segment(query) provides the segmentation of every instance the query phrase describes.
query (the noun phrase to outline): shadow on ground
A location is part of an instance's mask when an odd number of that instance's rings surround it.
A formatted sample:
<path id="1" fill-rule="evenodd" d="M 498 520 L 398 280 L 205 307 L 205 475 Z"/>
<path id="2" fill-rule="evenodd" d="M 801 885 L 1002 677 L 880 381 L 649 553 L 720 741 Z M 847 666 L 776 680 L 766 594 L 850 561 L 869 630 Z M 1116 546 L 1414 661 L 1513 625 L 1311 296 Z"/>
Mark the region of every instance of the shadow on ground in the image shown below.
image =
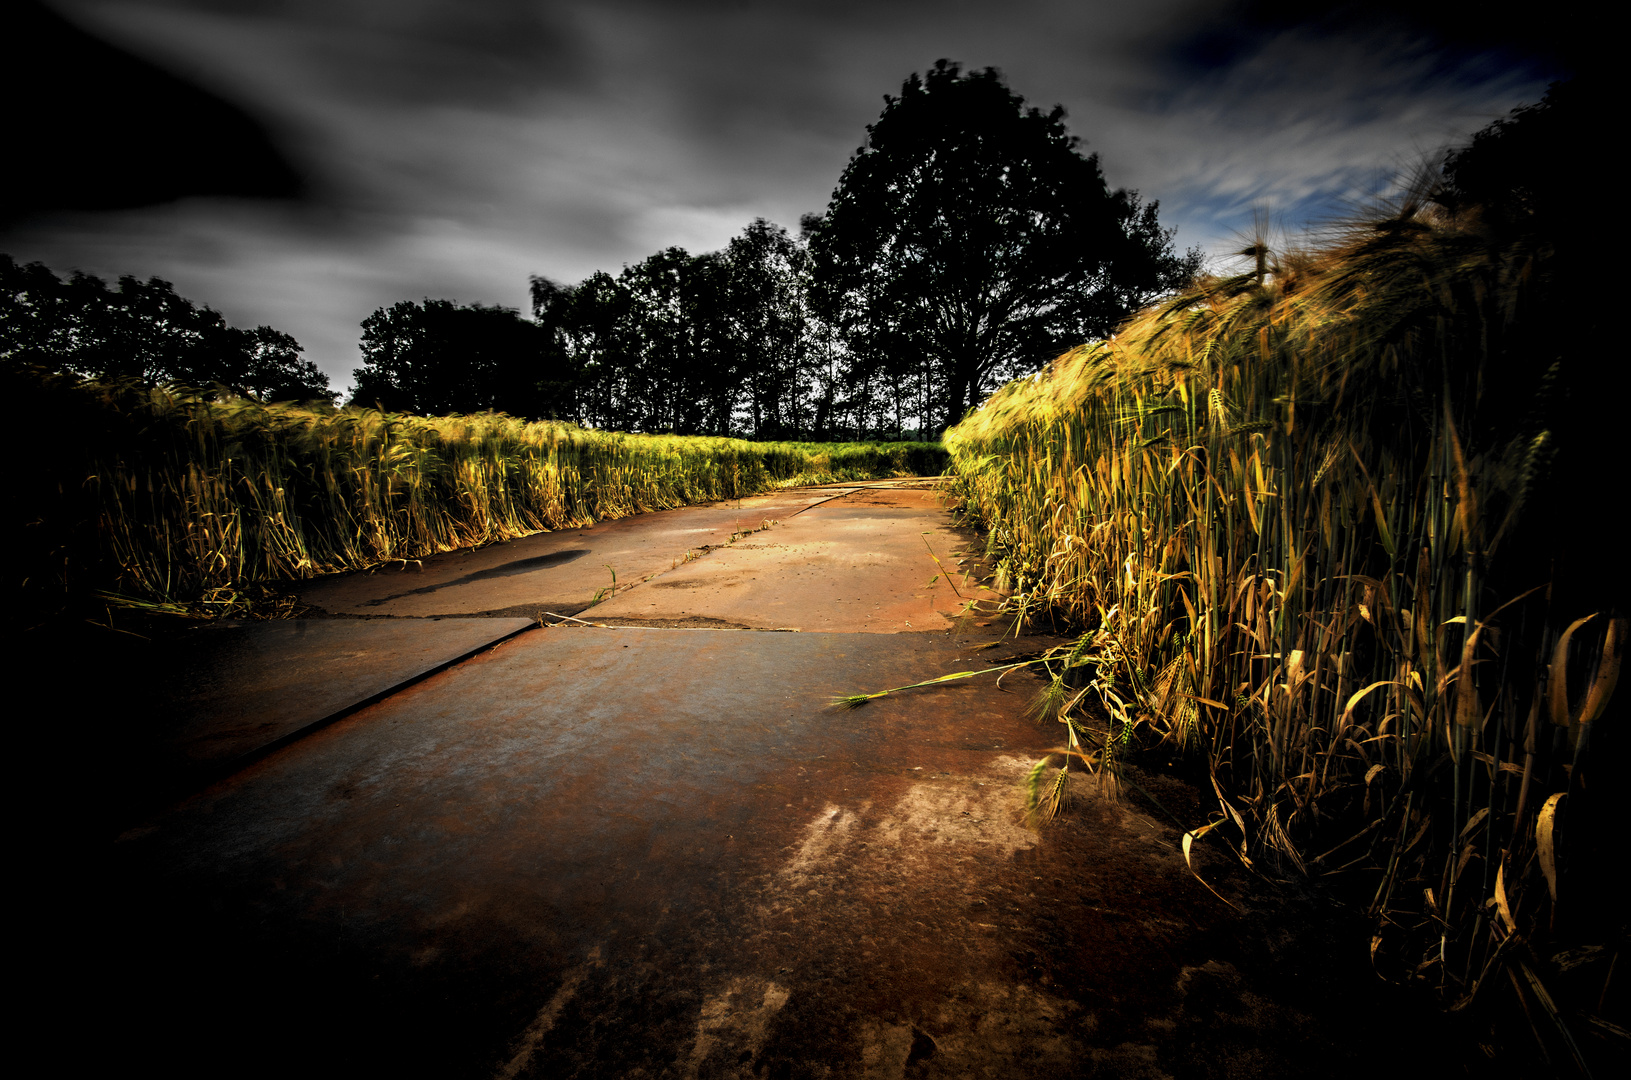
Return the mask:
<path id="1" fill-rule="evenodd" d="M 830 698 L 1001 663 L 1057 641 L 1032 635 L 985 649 L 1005 626 L 982 618 L 945 633 L 963 600 L 947 571 L 976 589 L 977 547 L 924 492 L 877 486 L 779 497 L 777 525 L 751 533 L 766 505 L 701 507 L 427 561 L 424 567 L 320 582 L 303 596 L 341 618 L 206 631 L 168 641 L 76 634 L 23 648 L 22 799 L 28 827 L 18 858 L 46 948 L 19 980 L 31 997 L 30 1023 L 71 1071 L 151 1070 L 170 1076 L 695 1077 L 1263 1077 L 1376 1075 L 1410 1042 L 1413 1066 L 1457 1071 L 1442 1019 L 1391 996 L 1368 972 L 1364 931 L 1332 904 L 1249 877 L 1221 848 L 1198 847 L 1195 867 L 1227 903 L 1185 871 L 1178 837 L 1209 815 L 1193 790 L 1170 778 L 1134 774 L 1143 790 L 1114 801 L 1080 782 L 1072 810 L 1040 832 L 1024 819 L 1023 776 L 1055 736 L 1026 717 L 1038 680 L 1024 671 L 887 697 L 856 711 L 833 711 Z M 598 580 L 591 560 L 620 551 L 643 570 L 627 589 L 585 613 L 620 628 L 432 617 L 579 603 Z M 848 631 L 781 633 L 720 627 L 801 625 Z M 1367 1023 L 1389 1016 L 1387 1042 Z"/>

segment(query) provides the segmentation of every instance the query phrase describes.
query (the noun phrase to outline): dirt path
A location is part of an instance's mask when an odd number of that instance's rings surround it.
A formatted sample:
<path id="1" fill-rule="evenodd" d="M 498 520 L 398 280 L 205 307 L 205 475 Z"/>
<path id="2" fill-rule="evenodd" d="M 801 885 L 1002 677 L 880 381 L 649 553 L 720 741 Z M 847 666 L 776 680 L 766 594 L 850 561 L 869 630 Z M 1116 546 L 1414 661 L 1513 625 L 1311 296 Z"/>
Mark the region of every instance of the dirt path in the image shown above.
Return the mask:
<path id="1" fill-rule="evenodd" d="M 1196 865 L 1235 907 L 1214 898 L 1183 869 L 1177 829 L 1149 801 L 1110 801 L 1083 784 L 1070 814 L 1041 832 L 1023 822 L 1021 777 L 1053 737 L 1024 716 L 1037 683 L 1024 674 L 965 682 L 836 713 L 827 700 L 999 661 L 1050 643 L 1029 637 L 976 653 L 1001 627 L 946 632 L 961 602 L 925 549 L 924 534 L 947 567 L 974 544 L 921 489 L 876 485 L 784 500 L 774 527 L 745 535 L 737 507 L 696 508 L 426 563 L 423 569 L 337 579 L 302 596 L 341 614 L 462 616 L 538 606 L 616 627 L 551 625 L 446 662 L 248 759 L 212 787 L 127 823 L 94 857 L 89 892 L 111 899 L 96 929 L 109 1061 L 161 1063 L 167 1075 L 570 1077 L 1288 1076 L 1373 1074 L 1387 1054 L 1350 1023 L 1378 1000 L 1355 941 L 1311 900 L 1274 893 L 1207 848 Z M 306 659 L 285 649 L 268 671 L 323 670 L 322 693 L 354 677 L 332 664 L 355 620 L 331 620 Z M 406 620 L 422 653 L 439 633 L 503 638 L 509 623 L 449 618 Z M 585 611 L 599 579 L 573 567 L 623 551 L 633 586 Z M 1205 820 L 1194 793 L 1169 779 L 1139 780 L 1180 820 Z M 800 626 L 800 634 L 674 626 Z M 245 697 L 255 699 L 254 665 L 238 650 Z M 687 562 L 700 535 L 716 546 Z"/>

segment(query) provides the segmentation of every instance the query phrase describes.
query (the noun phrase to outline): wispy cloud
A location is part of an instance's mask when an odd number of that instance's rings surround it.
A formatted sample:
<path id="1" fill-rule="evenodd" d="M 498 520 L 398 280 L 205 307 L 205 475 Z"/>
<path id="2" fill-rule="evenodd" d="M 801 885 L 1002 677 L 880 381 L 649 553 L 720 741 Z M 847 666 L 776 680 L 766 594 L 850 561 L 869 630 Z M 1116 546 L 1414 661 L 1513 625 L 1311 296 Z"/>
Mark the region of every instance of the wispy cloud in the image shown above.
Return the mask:
<path id="1" fill-rule="evenodd" d="M 91 30 L 244 106 L 277 136 L 310 183 L 306 202 L 290 204 L 203 199 L 126 212 L 42 217 L 0 236 L 0 249 L 62 269 L 163 276 L 240 324 L 267 322 L 293 333 L 340 383 L 356 364 L 357 325 L 375 306 L 429 295 L 522 307 L 529 272 L 571 282 L 675 244 L 700 251 L 719 247 L 757 215 L 794 227 L 800 213 L 822 210 L 847 160 L 902 79 L 944 57 L 1003 70 L 1013 88 L 1044 109 L 1060 102 L 1112 181 L 1158 199 L 1180 242 L 1225 251 L 1256 207 L 1269 207 L 1294 224 L 1375 190 L 1389 174 L 1541 93 L 1558 64 L 1502 41 L 1459 40 L 1446 27 L 1412 18 L 1403 3 L 1380 20 L 1343 5 L 1313 5 L 1313 19 L 1288 21 L 1281 6 L 1163 0 L 1137 5 L 1036 0 L 993 9 L 983 2 L 788 3 L 472 0 L 68 0 L 52 5 Z"/>

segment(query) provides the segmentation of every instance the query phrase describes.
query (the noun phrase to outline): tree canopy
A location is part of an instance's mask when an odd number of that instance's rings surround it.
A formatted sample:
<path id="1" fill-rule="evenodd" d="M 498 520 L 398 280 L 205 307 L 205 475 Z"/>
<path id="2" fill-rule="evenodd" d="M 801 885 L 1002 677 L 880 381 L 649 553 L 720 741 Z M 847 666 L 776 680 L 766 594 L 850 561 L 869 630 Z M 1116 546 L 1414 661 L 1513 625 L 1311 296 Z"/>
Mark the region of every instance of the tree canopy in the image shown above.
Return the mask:
<path id="1" fill-rule="evenodd" d="M 1084 157 L 1064 124 L 1062 107 L 1044 114 L 1007 88 L 994 68 L 963 74 L 958 65 L 942 59 L 923 78 L 913 74 L 886 107 L 844 172 L 825 215 L 804 220 L 828 310 L 844 328 L 853 351 L 879 365 L 925 366 L 935 372 L 936 410 L 944 423 L 955 422 L 995 381 L 1028 370 L 1070 346 L 1109 334 L 1131 311 L 1194 275 L 1200 254 L 1175 255 L 1170 232 L 1159 228 L 1156 202 L 1143 207 L 1136 192 L 1108 189 L 1095 155 Z"/>
<path id="2" fill-rule="evenodd" d="M 572 360 L 579 382 L 578 404 L 582 419 L 601 427 L 633 431 L 667 431 L 682 434 L 726 434 L 732 429 L 736 373 L 722 336 L 721 269 L 716 255 L 692 256 L 681 248 L 671 247 L 655 253 L 615 276 L 599 271 L 575 286 L 563 286 L 538 276 L 531 279 L 535 316 Z"/>
<path id="3" fill-rule="evenodd" d="M 571 405 L 558 381 L 546 378 L 552 356 L 550 335 L 539 324 L 523 318 L 512 308 L 457 304 L 447 299 L 425 299 L 422 304 L 405 301 L 377 310 L 362 323 L 361 351 L 364 365 L 354 370 L 354 403 L 428 415 L 504 410 L 520 416 L 553 417 L 570 414 Z"/>
<path id="4" fill-rule="evenodd" d="M 570 361 L 579 389 L 576 400 L 581 420 L 604 428 L 718 435 L 745 433 L 757 438 L 799 437 L 812 431 L 809 401 L 811 340 L 819 331 L 808 308 L 808 259 L 805 247 L 782 227 L 758 218 L 721 251 L 694 255 L 674 246 L 658 252 L 614 275 L 600 271 L 572 287 L 534 276 L 531 280 L 534 317 Z"/>
<path id="5" fill-rule="evenodd" d="M 1611 95 L 1601 79 L 1586 76 L 1552 84 L 1542 100 L 1516 109 L 1477 132 L 1468 143 L 1448 155 L 1429 197 L 1454 218 L 1463 235 L 1499 252 L 1511 272 L 1478 301 L 1484 305 L 1522 296 L 1500 338 L 1506 344 L 1497 386 L 1479 387 L 1480 408 L 1531 436 L 1534 450 L 1525 466 L 1533 475 L 1526 516 L 1529 526 L 1507 541 L 1509 566 L 1544 565 L 1556 557 L 1556 522 L 1570 520 L 1576 530 L 1614 513 L 1604 495 L 1603 464 L 1624 458 L 1622 411 L 1631 392 L 1631 368 L 1607 330 L 1607 308 L 1589 299 L 1601 288 L 1606 249 L 1599 205 L 1581 193 L 1603 189 L 1610 170 Z M 1563 606 L 1608 594 L 1624 610 L 1631 609 L 1631 579 L 1586 561 L 1561 560 L 1553 573 L 1556 602 Z M 1526 377 L 1537 363 L 1549 371 L 1536 392 Z"/>
<path id="6" fill-rule="evenodd" d="M 97 379 L 135 379 L 153 384 L 174 382 L 200 388 L 220 387 L 266 400 L 332 400 L 327 376 L 301 354 L 301 346 L 292 336 L 265 325 L 249 329 L 230 327 L 219 313 L 176 294 L 171 283 L 155 277 L 144 282 L 127 275 L 112 290 L 101 279 L 75 271 L 65 282 L 40 262 L 19 266 L 8 255 L 0 255 L 0 358 Z"/>

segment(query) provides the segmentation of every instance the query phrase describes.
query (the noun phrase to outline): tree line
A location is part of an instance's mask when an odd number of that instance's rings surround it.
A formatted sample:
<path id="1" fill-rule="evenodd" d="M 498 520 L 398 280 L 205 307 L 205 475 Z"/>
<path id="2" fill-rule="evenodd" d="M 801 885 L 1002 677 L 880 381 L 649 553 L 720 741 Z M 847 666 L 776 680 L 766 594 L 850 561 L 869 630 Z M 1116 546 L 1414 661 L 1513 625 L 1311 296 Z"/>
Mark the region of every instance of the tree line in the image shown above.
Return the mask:
<path id="1" fill-rule="evenodd" d="M 201 388 L 221 387 L 232 393 L 268 400 L 334 401 L 327 376 L 302 355 L 302 347 L 291 335 L 264 325 L 249 329 L 230 327 L 218 312 L 177 295 L 172 284 L 156 277 L 145 282 L 123 275 L 112 289 L 99 278 L 76 271 L 65 281 L 39 262 L 19 265 L 8 255 L 0 254 L 0 357 L 12 363 L 68 372 L 95 380 L 134 380 L 151 384 L 178 383 Z"/>
<path id="2" fill-rule="evenodd" d="M 1074 345 L 1106 336 L 1131 312 L 1188 280 L 1200 267 L 1199 251 L 1178 254 L 1153 202 L 1144 206 L 1136 192 L 1109 189 L 1098 163 L 1065 128 L 1063 111 L 1028 108 L 993 69 L 967 73 L 943 60 L 902 85 L 847 165 L 825 213 L 804 216 L 798 234 L 759 218 L 720 251 L 696 255 L 671 247 L 613 274 L 601 271 L 572 286 L 533 276 L 531 319 L 515 311 L 428 300 L 379 310 L 364 325 L 363 366 L 355 371 L 357 401 L 418 412 L 492 408 L 618 430 L 800 439 L 927 437 L 955 422 L 990 390 Z"/>
<path id="3" fill-rule="evenodd" d="M 1076 344 L 1105 337 L 1131 312 L 1188 280 L 1199 269 L 1200 252 L 1177 253 L 1152 204 L 1106 183 L 1096 155 L 1084 155 L 1061 110 L 1029 108 L 994 69 L 967 72 L 944 59 L 893 94 L 846 167 L 825 213 L 805 215 L 797 232 L 758 218 L 722 250 L 698 255 L 669 247 L 613 274 L 602 270 L 573 285 L 532 277 L 530 312 L 429 298 L 378 309 L 364 321 L 351 403 L 425 415 L 492 410 L 612 430 L 815 440 L 930 437 L 957 421 L 990 390 Z M 123 376 L 217 386 L 267 399 L 330 398 L 327 381 L 291 337 L 267 327 L 241 331 L 175 295 L 169 283 L 121 278 L 117 291 L 78 272 L 64 283 L 39 264 L 19 268 L 6 258 L 0 352 L 95 377 Z"/>

